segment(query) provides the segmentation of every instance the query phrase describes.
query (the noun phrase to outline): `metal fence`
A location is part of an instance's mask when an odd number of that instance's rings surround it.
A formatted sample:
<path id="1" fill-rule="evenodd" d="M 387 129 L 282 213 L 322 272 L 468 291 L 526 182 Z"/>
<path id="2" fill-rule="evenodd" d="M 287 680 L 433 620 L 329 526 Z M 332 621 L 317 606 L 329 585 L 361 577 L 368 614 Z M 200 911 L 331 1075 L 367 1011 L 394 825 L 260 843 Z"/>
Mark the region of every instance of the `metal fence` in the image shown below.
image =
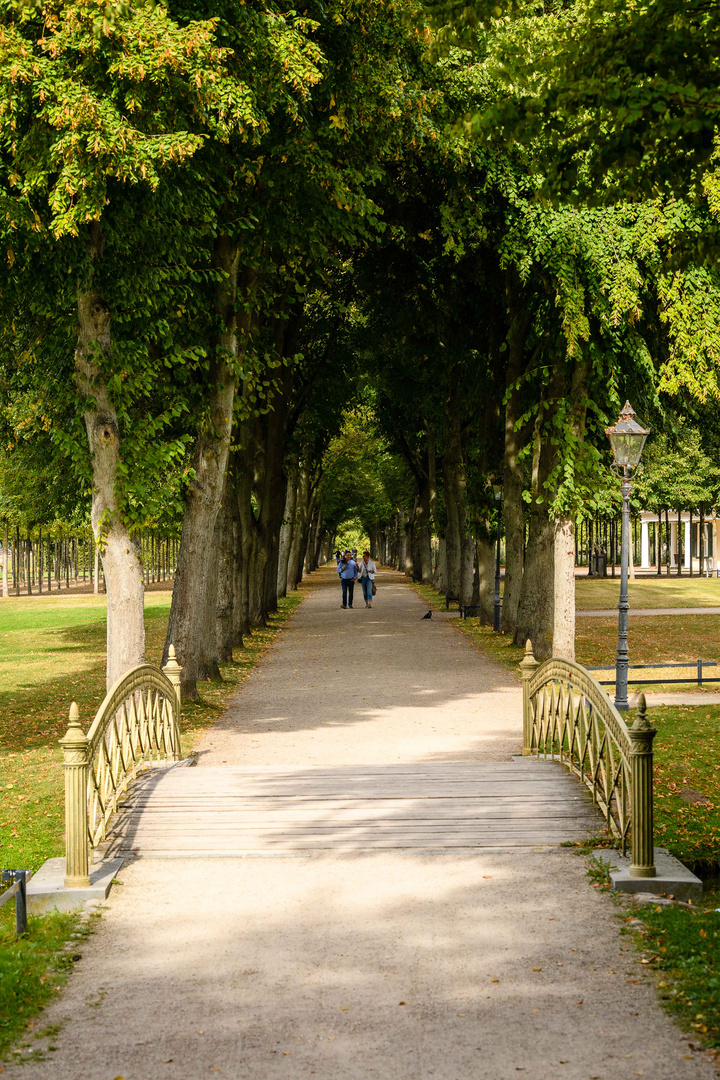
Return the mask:
<path id="1" fill-rule="evenodd" d="M 720 677 L 713 678 L 704 676 L 705 669 L 718 667 L 718 661 L 704 660 L 699 658 L 695 661 L 666 663 L 630 665 L 628 671 L 661 671 L 667 669 L 694 669 L 693 677 L 683 678 L 628 678 L 628 685 L 654 685 L 677 684 L 691 684 L 701 686 L 705 684 L 720 682 Z M 601 672 L 615 672 L 617 668 L 613 667 L 597 667 L 586 669 L 592 673 Z M 599 678 L 598 682 L 602 685 L 615 685 L 615 676 L 611 678 Z"/>

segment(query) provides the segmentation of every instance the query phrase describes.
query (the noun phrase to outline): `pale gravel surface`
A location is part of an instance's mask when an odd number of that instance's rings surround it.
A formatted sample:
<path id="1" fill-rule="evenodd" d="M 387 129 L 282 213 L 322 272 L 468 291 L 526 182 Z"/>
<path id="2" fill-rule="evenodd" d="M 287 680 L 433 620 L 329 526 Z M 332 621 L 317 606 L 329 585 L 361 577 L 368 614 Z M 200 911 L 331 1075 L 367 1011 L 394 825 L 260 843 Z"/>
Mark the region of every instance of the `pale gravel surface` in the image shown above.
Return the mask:
<path id="1" fill-rule="evenodd" d="M 641 1075 L 660 1080 L 711 1080 L 715 1068 L 660 1011 L 651 980 L 618 931 L 617 907 L 589 886 L 582 858 L 568 850 L 531 851 L 385 852 L 278 858 L 138 861 L 124 868 L 99 932 L 80 948 L 83 954 L 65 992 L 47 1012 L 44 1023 L 65 1022 L 46 1060 L 5 1070 L 8 1075 L 36 1080 L 192 1080 L 215 1076 L 247 1080 L 506 1080 L 523 1076 L 537 1080 L 628 1080 Z M 386 577 L 373 612 L 335 610 L 332 591 L 317 586 L 239 697 L 224 726 L 208 736 L 202 761 L 277 764 L 506 759 L 518 741 L 518 692 L 511 679 L 440 620 L 419 623 L 423 608 L 410 589 Z M 259 751 L 248 749 L 249 738 L 259 739 Z M 242 733 L 260 719 L 252 735 Z"/>
<path id="2" fill-rule="evenodd" d="M 327 569 L 312 576 L 306 601 L 281 632 L 282 647 L 272 650 L 257 667 L 221 722 L 199 743 L 199 765 L 262 763 L 276 765 L 388 764 L 398 762 L 504 760 L 521 751 L 521 690 L 517 677 L 483 655 L 448 623 L 446 612 L 434 613 L 431 620 L 420 621 L 427 608 L 399 573 L 381 572 L 377 580 L 378 591 L 372 609 L 365 609 L 357 588 L 354 609 L 342 610 L 336 571 Z"/>

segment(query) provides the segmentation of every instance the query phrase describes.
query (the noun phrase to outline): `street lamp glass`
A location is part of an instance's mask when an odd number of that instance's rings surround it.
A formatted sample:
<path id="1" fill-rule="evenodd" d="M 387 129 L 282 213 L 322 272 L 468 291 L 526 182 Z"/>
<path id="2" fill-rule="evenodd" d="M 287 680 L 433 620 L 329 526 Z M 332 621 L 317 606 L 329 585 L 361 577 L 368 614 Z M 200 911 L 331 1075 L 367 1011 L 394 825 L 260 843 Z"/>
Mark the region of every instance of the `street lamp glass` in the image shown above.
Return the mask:
<path id="1" fill-rule="evenodd" d="M 492 487 L 494 495 L 495 500 L 498 501 L 502 498 L 503 486 L 503 482 L 502 477 L 492 483 Z"/>
<path id="2" fill-rule="evenodd" d="M 635 412 L 627 401 L 616 425 L 605 430 L 611 444 L 615 462 L 620 467 L 636 467 L 639 463 L 646 438 L 651 431 L 644 429 L 635 419 Z"/>

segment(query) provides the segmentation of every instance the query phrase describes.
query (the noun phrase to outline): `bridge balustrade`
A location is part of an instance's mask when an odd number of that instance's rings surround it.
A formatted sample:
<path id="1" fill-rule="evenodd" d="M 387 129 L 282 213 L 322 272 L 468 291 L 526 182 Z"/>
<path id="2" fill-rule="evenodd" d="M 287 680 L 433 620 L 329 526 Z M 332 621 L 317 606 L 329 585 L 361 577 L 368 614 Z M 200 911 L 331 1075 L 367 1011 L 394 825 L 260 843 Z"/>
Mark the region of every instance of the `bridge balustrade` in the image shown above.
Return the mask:
<path id="1" fill-rule="evenodd" d="M 116 682 L 103 701 L 87 734 L 83 734 L 77 703 L 71 703 L 68 732 L 60 742 L 64 752 L 66 839 L 66 888 L 80 888 L 90 886 L 91 851 L 104 839 L 108 824 L 129 784 L 142 769 L 165 766 L 181 759 L 179 720 L 180 716 L 180 668 L 171 645 L 168 662 L 163 669 L 147 664 L 137 666 Z"/>
<path id="2" fill-rule="evenodd" d="M 632 857 L 630 877 L 655 878 L 653 835 L 653 741 L 656 731 L 647 720 L 645 697 L 641 693 L 634 723 L 629 728 L 600 684 L 585 668 L 571 661 L 553 658 L 539 664 L 533 655 L 532 644 L 528 639 L 520 670 L 523 686 L 523 754 L 554 759 L 568 767 L 589 789 L 596 804 L 604 814 L 609 832 L 615 837 L 624 854 L 629 838 Z"/>

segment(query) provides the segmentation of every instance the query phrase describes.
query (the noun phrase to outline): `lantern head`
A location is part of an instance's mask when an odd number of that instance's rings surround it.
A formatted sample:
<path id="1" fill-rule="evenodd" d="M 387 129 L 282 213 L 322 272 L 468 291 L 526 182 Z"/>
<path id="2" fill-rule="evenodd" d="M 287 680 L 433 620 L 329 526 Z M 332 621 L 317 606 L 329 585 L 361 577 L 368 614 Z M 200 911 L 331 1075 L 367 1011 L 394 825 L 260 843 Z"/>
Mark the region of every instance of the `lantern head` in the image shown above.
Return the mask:
<path id="1" fill-rule="evenodd" d="M 645 429 L 636 421 L 634 411 L 630 404 L 627 400 L 616 425 L 605 430 L 611 443 L 615 464 L 622 468 L 635 468 L 639 464 L 645 441 L 650 432 L 649 428 Z"/>

